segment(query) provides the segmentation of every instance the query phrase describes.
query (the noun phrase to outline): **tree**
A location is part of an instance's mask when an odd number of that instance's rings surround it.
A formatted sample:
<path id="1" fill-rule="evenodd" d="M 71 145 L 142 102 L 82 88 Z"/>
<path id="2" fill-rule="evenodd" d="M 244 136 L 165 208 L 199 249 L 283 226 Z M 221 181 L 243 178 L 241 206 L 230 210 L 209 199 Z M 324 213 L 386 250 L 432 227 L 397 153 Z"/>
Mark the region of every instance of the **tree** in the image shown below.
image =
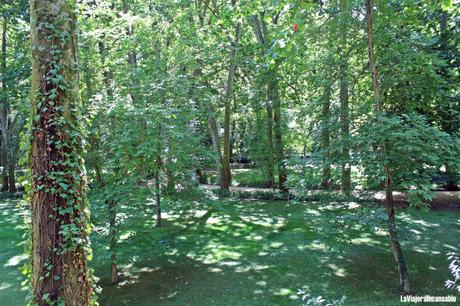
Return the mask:
<path id="1" fill-rule="evenodd" d="M 32 284 L 35 303 L 39 305 L 59 304 L 72 305 L 89 305 L 92 298 L 92 289 L 91 278 L 87 265 L 87 257 L 90 252 L 88 237 L 88 223 L 84 169 L 82 158 L 79 88 L 77 33 L 74 1 L 31 0 L 32 86 L 32 107 L 33 117 L 30 156 L 32 179 L 30 200 L 32 215 Z"/>
<path id="2" fill-rule="evenodd" d="M 388 161 L 385 161 L 387 157 L 388 144 L 385 141 L 381 146 L 382 159 L 384 160 L 385 184 L 385 198 L 388 220 L 388 225 L 390 237 L 390 241 L 394 257 L 397 264 L 399 273 L 401 290 L 406 294 L 410 293 L 410 288 L 409 275 L 404 256 L 401 249 L 395 219 L 395 214 L 393 196 L 392 174 L 390 165 Z M 375 104 L 375 109 L 378 120 L 382 112 L 382 107 L 380 99 L 380 88 L 374 51 L 373 32 L 373 8 L 371 0 L 365 0 L 367 29 L 366 30 L 368 41 L 368 51 L 369 63 L 372 79 L 373 89 Z"/>

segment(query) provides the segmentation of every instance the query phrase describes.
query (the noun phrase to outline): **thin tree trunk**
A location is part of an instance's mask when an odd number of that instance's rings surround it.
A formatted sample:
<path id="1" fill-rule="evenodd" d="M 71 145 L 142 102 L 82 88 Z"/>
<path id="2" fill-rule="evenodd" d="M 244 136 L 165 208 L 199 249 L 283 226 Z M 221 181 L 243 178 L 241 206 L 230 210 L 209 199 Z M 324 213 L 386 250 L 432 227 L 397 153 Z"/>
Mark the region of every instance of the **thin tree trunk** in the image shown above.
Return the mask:
<path id="1" fill-rule="evenodd" d="M 8 133 L 9 129 L 9 124 L 10 107 L 8 99 L 7 91 L 6 78 L 6 74 L 7 38 L 7 26 L 8 20 L 5 15 L 3 19 L 2 36 L 2 45 L 1 56 L 2 60 L 1 67 L 3 79 L 2 82 L 2 89 L 4 96 L 2 103 L 0 120 L 1 122 L 1 133 L 2 139 L 1 148 L 2 170 L 2 191 L 9 191 L 8 168 L 9 163 L 8 154 L 8 143 L 9 137 Z"/>
<path id="2" fill-rule="evenodd" d="M 221 189 L 228 191 L 231 184 L 231 172 L 230 161 L 231 121 L 231 100 L 233 93 L 233 86 L 236 68 L 237 68 L 237 54 L 239 41 L 241 33 L 241 24 L 239 21 L 236 26 L 235 33 L 235 39 L 232 43 L 233 47 L 231 57 L 231 62 L 229 66 L 225 97 L 224 126 L 223 149 L 222 164 L 223 162 L 223 178 L 221 186 Z"/>
<path id="3" fill-rule="evenodd" d="M 160 181 L 160 177 L 159 173 L 160 171 L 158 168 L 155 172 L 155 191 L 156 211 L 156 227 L 161 227 L 162 223 L 161 212 L 161 198 Z"/>
<path id="4" fill-rule="evenodd" d="M 16 188 L 15 169 L 16 171 L 15 166 L 10 156 L 10 159 L 8 167 L 8 173 L 9 171 L 8 178 L 8 184 L 9 190 L 8 188 L 9 193 L 14 193 L 17 191 Z"/>
<path id="5" fill-rule="evenodd" d="M 213 147 L 215 154 L 215 159 L 217 174 L 217 181 L 221 188 L 222 190 L 222 183 L 224 175 L 224 172 L 222 164 L 222 160 L 220 140 L 217 123 L 214 112 L 211 105 L 209 103 L 208 105 L 208 118 L 211 134 Z"/>
<path id="6" fill-rule="evenodd" d="M 90 304 L 92 295 L 91 277 L 86 264 L 89 246 L 87 234 L 88 223 L 85 211 L 85 179 L 83 167 L 81 163 L 82 150 L 81 139 L 81 130 L 78 123 L 80 105 L 79 92 L 77 34 L 74 1 L 30 0 L 31 24 L 32 64 L 32 82 L 31 86 L 33 122 L 30 156 L 32 177 L 31 189 L 32 245 L 32 283 L 34 303 L 38 305 L 62 304 L 74 306 L 79 305 L 85 306 Z M 53 58 L 52 50 L 60 49 L 59 59 Z M 63 146 L 56 144 L 57 141 L 63 142 Z M 63 76 L 60 82 L 56 75 Z M 58 35 L 66 32 L 68 36 Z"/>
<path id="7" fill-rule="evenodd" d="M 117 250 L 118 234 L 116 220 L 117 210 L 117 206 L 115 200 L 109 200 L 109 225 L 110 243 L 109 250 L 111 258 L 111 281 L 113 284 L 118 282 L 118 278 L 117 257 Z"/>
<path id="8" fill-rule="evenodd" d="M 270 188 L 275 189 L 274 169 L 273 138 L 273 110 L 271 105 L 268 102 L 266 108 L 267 139 L 266 150 L 267 148 L 266 157 L 266 165 L 267 187 Z"/>
<path id="9" fill-rule="evenodd" d="M 325 84 L 321 113 L 322 126 L 321 133 L 321 146 L 323 158 L 322 163 L 322 186 L 326 189 L 331 189 L 331 177 L 330 154 L 330 130 L 329 126 L 330 124 L 330 110 L 331 88 L 332 85 L 328 79 L 326 86 Z"/>
<path id="10" fill-rule="evenodd" d="M 281 103 L 279 93 L 277 75 L 276 71 L 271 74 L 271 78 L 269 82 L 268 89 L 268 93 L 269 99 L 272 103 L 273 107 L 273 128 L 275 144 L 274 143 L 275 152 L 275 156 L 276 164 L 278 172 L 278 188 L 282 191 L 287 191 L 285 184 L 287 179 L 286 168 L 284 162 L 284 147 L 282 139 L 282 133 L 281 110 Z"/>
<path id="11" fill-rule="evenodd" d="M 340 55 L 341 57 L 341 63 L 339 68 L 340 78 L 340 113 L 341 133 L 342 151 L 341 149 L 342 160 L 341 171 L 342 169 L 341 184 L 341 191 L 348 196 L 351 192 L 351 177 L 350 144 L 350 136 L 349 127 L 350 123 L 349 114 L 349 90 L 348 71 L 349 67 L 348 63 L 348 59 L 342 50 Z M 340 9 L 342 18 L 341 29 L 341 33 L 340 33 L 342 44 L 342 48 L 346 46 L 348 34 L 347 23 L 348 12 L 347 5 L 345 0 L 340 0 Z"/>
<path id="12" fill-rule="evenodd" d="M 382 155 L 385 164 L 384 168 L 386 176 L 385 182 L 386 206 L 387 210 L 390 241 L 394 257 L 397 264 L 400 280 L 401 291 L 405 294 L 410 293 L 410 286 L 409 275 L 401 247 L 399 241 L 398 233 L 395 219 L 395 215 L 392 186 L 392 180 L 391 167 L 389 163 L 385 161 L 388 153 L 388 143 L 383 143 L 381 147 Z M 369 62 L 372 78 L 376 112 L 378 114 L 382 111 L 382 107 L 380 97 L 380 91 L 373 42 L 373 10 L 371 0 L 365 0 L 366 10 L 368 49 Z"/>

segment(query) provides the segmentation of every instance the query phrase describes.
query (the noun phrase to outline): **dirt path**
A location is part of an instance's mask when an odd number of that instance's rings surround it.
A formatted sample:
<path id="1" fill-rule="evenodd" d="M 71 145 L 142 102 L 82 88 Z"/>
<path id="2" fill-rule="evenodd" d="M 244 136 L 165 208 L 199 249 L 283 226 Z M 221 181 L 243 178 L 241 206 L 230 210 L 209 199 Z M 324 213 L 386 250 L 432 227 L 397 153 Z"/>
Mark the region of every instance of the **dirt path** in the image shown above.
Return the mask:
<path id="1" fill-rule="evenodd" d="M 436 191 L 434 195 L 433 199 L 431 203 L 432 207 L 437 208 L 445 208 L 460 209 L 460 192 Z M 267 188 L 245 187 L 230 187 L 230 192 L 247 192 L 251 193 L 266 192 L 271 192 L 274 190 Z M 408 201 L 406 194 L 399 192 L 394 192 L 394 199 L 397 204 L 402 205 Z M 375 192 L 374 199 L 383 201 L 385 198 L 385 194 L 384 190 L 376 193 Z M 202 189 L 213 190 L 219 189 L 219 186 L 215 185 L 201 185 Z M 298 194 L 295 190 L 289 190 L 289 193 L 294 196 Z M 322 190 L 311 190 L 310 193 L 313 194 L 320 193 Z M 279 189 L 275 189 L 274 192 L 279 192 Z"/>

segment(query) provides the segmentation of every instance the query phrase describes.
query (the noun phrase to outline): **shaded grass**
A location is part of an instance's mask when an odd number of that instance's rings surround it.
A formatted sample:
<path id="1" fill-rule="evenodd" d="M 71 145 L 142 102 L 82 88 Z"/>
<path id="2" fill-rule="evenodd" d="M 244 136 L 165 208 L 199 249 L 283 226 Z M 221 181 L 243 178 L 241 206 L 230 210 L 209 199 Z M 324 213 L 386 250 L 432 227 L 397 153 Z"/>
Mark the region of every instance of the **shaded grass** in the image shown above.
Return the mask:
<path id="1" fill-rule="evenodd" d="M 399 305 L 398 278 L 387 238 L 364 232 L 360 238 L 334 251 L 326 248 L 331 238 L 317 233 L 315 227 L 327 218 L 331 218 L 331 214 L 324 214 L 320 204 L 292 203 L 281 201 L 246 201 L 229 199 L 222 202 L 214 202 L 207 206 L 197 204 L 194 216 L 182 217 L 172 214 L 172 207 L 165 209 L 165 227 L 158 229 L 154 228 L 154 219 L 150 216 L 121 229 L 119 245 L 119 263 L 122 273 L 119 285 L 110 285 L 107 239 L 103 231 L 96 231 L 93 237 L 94 260 L 92 264 L 96 275 L 100 277 L 99 285 L 103 288 L 100 298 L 101 305 L 301 305 L 296 293 L 298 289 L 303 289 L 315 296 L 325 296 L 328 300 L 339 299 L 343 294 L 348 297 L 346 305 Z M 398 218 L 411 234 L 403 244 L 415 292 L 420 295 L 453 295 L 457 293 L 444 289 L 444 283 L 449 277 L 446 252 L 459 250 L 458 235 L 460 227 L 460 211 L 434 211 L 428 212 L 398 211 Z M 22 222 L 11 202 L 3 202 L 0 207 L 0 224 L 1 276 L 0 299 L 2 305 L 23 305 L 25 292 L 19 290 L 21 277 L 17 271 L 18 265 L 6 265 L 17 255 L 22 253 L 22 247 L 17 245 L 21 238 L 21 229 L 17 226 Z"/>
<path id="2" fill-rule="evenodd" d="M 27 292 L 27 288 L 21 288 L 21 283 L 24 279 L 18 268 L 28 259 L 24 254 L 24 247 L 21 243 L 23 240 L 24 227 L 23 220 L 17 207 L 18 200 L 14 200 L 2 199 L 0 203 L 0 305 L 24 305 Z"/>

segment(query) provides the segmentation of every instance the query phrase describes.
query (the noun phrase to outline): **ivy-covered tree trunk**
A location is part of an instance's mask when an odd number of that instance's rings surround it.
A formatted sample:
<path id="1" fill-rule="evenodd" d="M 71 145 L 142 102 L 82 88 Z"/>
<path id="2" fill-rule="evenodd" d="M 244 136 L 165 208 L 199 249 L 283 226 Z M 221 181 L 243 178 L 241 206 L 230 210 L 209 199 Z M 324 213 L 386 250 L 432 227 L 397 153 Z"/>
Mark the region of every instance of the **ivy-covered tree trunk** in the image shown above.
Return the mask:
<path id="1" fill-rule="evenodd" d="M 399 240 L 395 217 L 393 194 L 393 187 L 391 167 L 388 161 L 386 161 L 388 154 L 388 144 L 384 142 L 381 146 L 382 158 L 385 164 L 384 169 L 386 177 L 385 180 L 386 207 L 387 211 L 390 241 L 394 257 L 397 264 L 400 280 L 401 291 L 405 294 L 410 293 L 410 286 L 409 275 L 404 256 L 400 245 Z M 369 64 L 372 78 L 376 112 L 378 116 L 382 111 L 382 107 L 380 97 L 380 87 L 379 83 L 373 44 L 373 9 L 371 0 L 365 0 L 367 28 L 368 50 Z"/>
<path id="2" fill-rule="evenodd" d="M 1 87 L 3 99 L 1 107 L 0 121 L 1 123 L 1 149 L 2 171 L 2 191 L 8 191 L 9 187 L 8 172 L 8 148 L 9 144 L 8 143 L 9 137 L 8 133 L 9 129 L 9 125 L 10 107 L 8 99 L 6 80 L 6 70 L 7 66 L 6 62 L 7 50 L 7 26 L 8 20 L 5 15 L 3 19 L 2 32 L 1 64 L 2 82 L 2 87 Z"/>
<path id="3" fill-rule="evenodd" d="M 89 305 L 92 297 L 92 287 L 90 274 L 87 265 L 87 257 L 90 252 L 88 237 L 88 221 L 85 191 L 85 172 L 81 155 L 82 149 L 81 140 L 78 62 L 76 19 L 74 2 L 66 0 L 30 0 L 31 24 L 32 62 L 32 108 L 33 118 L 30 157 L 32 178 L 31 191 L 32 239 L 32 284 L 35 303 L 39 305 L 63 304 L 72 306 Z"/>
<path id="4" fill-rule="evenodd" d="M 331 177 L 330 154 L 330 111 L 331 87 L 332 85 L 329 80 L 327 80 L 324 89 L 324 93 L 322 98 L 321 109 L 321 120 L 322 124 L 321 133 L 321 139 L 322 161 L 322 186 L 326 189 L 330 189 L 331 185 Z"/>

